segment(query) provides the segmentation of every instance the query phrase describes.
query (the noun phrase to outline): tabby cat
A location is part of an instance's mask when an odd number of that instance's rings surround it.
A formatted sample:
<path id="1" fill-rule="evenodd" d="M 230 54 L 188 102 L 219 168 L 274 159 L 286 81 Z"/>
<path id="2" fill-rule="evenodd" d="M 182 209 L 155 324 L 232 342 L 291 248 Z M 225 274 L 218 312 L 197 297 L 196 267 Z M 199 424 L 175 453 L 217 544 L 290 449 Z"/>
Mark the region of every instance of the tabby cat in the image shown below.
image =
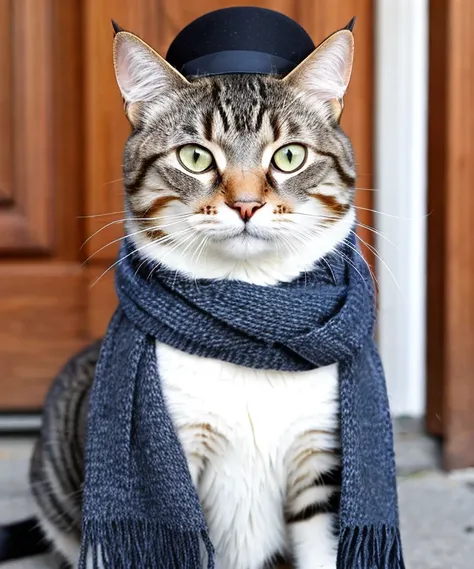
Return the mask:
<path id="1" fill-rule="evenodd" d="M 186 79 L 135 35 L 121 31 L 114 38 L 115 71 L 132 131 L 125 148 L 123 173 L 126 207 L 126 232 L 142 256 L 194 279 L 237 279 L 265 287 L 292 280 L 307 271 L 349 237 L 354 225 L 354 188 L 356 175 L 351 144 L 339 124 L 343 99 L 350 78 L 353 56 L 353 34 L 346 28 L 333 34 L 287 77 L 263 75 L 226 75 Z M 335 569 L 340 489 L 340 455 L 337 365 L 299 373 L 257 370 L 191 355 L 157 342 L 156 348 L 165 398 L 190 468 L 217 553 L 218 569 L 263 569 L 283 556 L 298 569 Z M 43 430 L 35 448 L 31 466 L 31 488 L 36 499 L 40 526 L 55 548 L 75 567 L 78 561 L 81 529 L 81 490 L 88 395 L 100 346 L 98 342 L 71 360 L 57 378 L 49 397 Z"/>

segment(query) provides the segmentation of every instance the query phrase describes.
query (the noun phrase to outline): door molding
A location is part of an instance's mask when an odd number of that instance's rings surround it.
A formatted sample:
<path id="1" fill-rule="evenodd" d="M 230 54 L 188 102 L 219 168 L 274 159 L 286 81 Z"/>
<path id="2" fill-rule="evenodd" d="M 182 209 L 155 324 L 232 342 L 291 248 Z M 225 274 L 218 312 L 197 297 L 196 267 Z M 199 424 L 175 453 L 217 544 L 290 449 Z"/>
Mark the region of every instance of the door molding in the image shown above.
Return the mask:
<path id="1" fill-rule="evenodd" d="M 383 263 L 377 259 L 377 277 L 380 290 L 378 340 L 386 372 L 392 415 L 423 416 L 425 411 L 425 368 L 426 242 L 426 173 L 428 74 L 428 0 L 376 0 L 376 101 L 375 160 L 376 180 L 374 196 L 375 209 L 382 213 L 375 214 L 377 230 L 385 237 L 377 236 L 376 245 Z"/>
<path id="2" fill-rule="evenodd" d="M 11 118 L 9 139 L 5 152 L 9 152 L 14 161 L 7 189 L 11 200 L 0 209 L 0 251 L 10 253 L 31 253 L 50 254 L 53 244 L 53 232 L 51 210 L 53 195 L 51 184 L 53 161 L 52 139 L 50 129 L 52 119 L 51 98 L 53 46 L 51 41 L 53 12 L 51 0 L 44 2 L 33 2 L 26 0 L 16 0 L 8 5 L 3 15 L 4 20 L 10 17 L 11 37 L 7 39 L 7 55 L 10 59 L 9 76 L 5 83 L 10 90 Z"/>

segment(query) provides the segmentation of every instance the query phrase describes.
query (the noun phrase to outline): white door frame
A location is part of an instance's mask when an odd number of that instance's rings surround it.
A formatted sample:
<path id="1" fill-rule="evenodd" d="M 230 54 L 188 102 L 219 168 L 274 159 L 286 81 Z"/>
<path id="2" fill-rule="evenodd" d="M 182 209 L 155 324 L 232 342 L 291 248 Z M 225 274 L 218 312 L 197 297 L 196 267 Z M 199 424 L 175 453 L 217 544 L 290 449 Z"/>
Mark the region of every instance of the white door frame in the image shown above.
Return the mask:
<path id="1" fill-rule="evenodd" d="M 375 244 L 384 263 L 377 261 L 377 275 L 380 293 L 378 339 L 387 379 L 392 415 L 422 416 L 425 412 L 426 263 L 427 151 L 428 49 L 429 0 L 376 0 L 375 36 L 376 74 L 375 189 L 375 209 L 382 213 L 375 214 L 375 227 L 386 238 L 378 237 Z"/>

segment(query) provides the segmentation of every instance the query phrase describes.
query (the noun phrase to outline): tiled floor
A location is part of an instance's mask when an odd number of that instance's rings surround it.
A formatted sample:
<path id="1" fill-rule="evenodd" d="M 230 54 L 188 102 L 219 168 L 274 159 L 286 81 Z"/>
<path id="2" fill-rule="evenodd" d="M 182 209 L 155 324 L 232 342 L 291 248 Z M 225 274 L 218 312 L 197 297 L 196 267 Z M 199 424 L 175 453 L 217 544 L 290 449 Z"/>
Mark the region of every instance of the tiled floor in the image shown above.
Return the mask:
<path id="1" fill-rule="evenodd" d="M 399 472 L 399 488 L 402 531 L 407 565 L 407 569 L 473 569 L 474 563 L 474 472 L 466 472 L 448 476 L 441 474 L 433 468 L 435 452 L 433 443 L 402 428 L 397 430 L 397 456 Z M 27 488 L 27 467 L 31 444 L 30 440 L 14 439 L 0 439 L 0 523 L 24 517 L 33 511 Z M 45 557 L 37 559 L 4 564 L 5 569 L 53 569 L 55 565 L 50 558 Z"/>

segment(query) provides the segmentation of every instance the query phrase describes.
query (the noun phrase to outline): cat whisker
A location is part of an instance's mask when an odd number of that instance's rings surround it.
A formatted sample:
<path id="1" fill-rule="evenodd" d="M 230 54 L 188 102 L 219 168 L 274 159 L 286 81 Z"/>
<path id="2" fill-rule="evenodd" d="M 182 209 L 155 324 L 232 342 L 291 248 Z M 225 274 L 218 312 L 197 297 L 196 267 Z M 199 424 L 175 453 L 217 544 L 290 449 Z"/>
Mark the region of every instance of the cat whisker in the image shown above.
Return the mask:
<path id="1" fill-rule="evenodd" d="M 153 244 L 158 245 L 162 245 L 176 240 L 176 238 L 191 232 L 194 228 L 189 227 L 171 234 L 160 237 L 153 240 Z"/>
<path id="2" fill-rule="evenodd" d="M 348 247 L 361 258 L 367 267 L 371 276 L 373 283 L 376 288 L 376 290 L 379 290 L 379 284 L 377 279 L 370 266 L 365 258 L 359 250 L 355 247 L 346 239 L 345 238 L 344 242 L 346 245 Z"/>
<path id="3" fill-rule="evenodd" d="M 282 235 L 284 236 L 281 236 L 283 241 L 286 245 L 294 254 L 298 254 L 296 247 L 291 241 L 288 236 Z M 309 238 L 305 239 L 305 235 L 296 232 L 292 234 L 292 237 L 297 239 L 300 243 L 305 244 L 309 242 Z"/>
<path id="4" fill-rule="evenodd" d="M 197 250 L 198 252 L 195 264 L 196 267 L 199 263 L 200 258 L 202 254 L 205 249 L 207 243 L 210 238 L 208 235 L 205 235 L 203 241 L 198 245 Z M 197 282 L 197 278 L 193 279 Z M 193 256 L 194 258 L 194 253 Z"/>
<path id="5" fill-rule="evenodd" d="M 191 256 L 190 263 L 190 267 L 193 267 L 192 278 L 194 280 L 195 284 L 197 284 L 197 280 L 195 274 L 194 266 L 193 262 L 196 255 L 203 243 L 207 235 L 203 235 L 200 241 L 197 246 L 194 250 Z"/>
<path id="6" fill-rule="evenodd" d="M 328 260 L 324 257 L 322 257 L 322 261 L 327 265 L 330 271 L 335 285 L 337 284 L 336 278 L 332 268 Z"/>
<path id="7" fill-rule="evenodd" d="M 189 247 L 201 236 L 198 234 L 194 236 L 194 237 L 185 247 L 180 253 L 180 254 L 183 258 L 184 256 Z M 175 278 L 174 276 L 173 287 L 177 277 L 179 270 L 178 268 L 175 272 Z"/>
<path id="8" fill-rule="evenodd" d="M 396 244 L 387 237 L 373 227 L 359 221 L 356 221 L 356 224 L 361 227 L 367 230 L 384 239 L 393 246 L 397 249 L 397 248 Z"/>
<path id="9" fill-rule="evenodd" d="M 95 236 L 99 233 L 112 225 L 128 221 L 155 221 L 162 220 L 179 219 L 183 220 L 189 218 L 193 214 L 178 214 L 176 215 L 167 216 L 145 217 L 140 218 L 136 217 L 131 217 L 123 218 L 119 220 L 115 220 L 111 222 L 100 228 L 87 238 L 81 246 L 80 249 L 81 249 Z"/>
<path id="10" fill-rule="evenodd" d="M 335 249 L 334 252 L 336 254 L 340 257 L 352 267 L 358 274 L 366 287 L 367 287 L 367 282 L 354 263 L 345 255 L 340 251 L 337 249 Z"/>
<path id="11" fill-rule="evenodd" d="M 367 287 L 366 280 L 351 260 L 345 255 L 340 251 L 338 249 L 334 249 L 334 253 L 341 257 L 344 260 L 351 266 L 355 269 Z M 304 228 L 307 234 L 305 237 L 309 242 L 309 236 L 312 235 L 321 236 L 322 231 L 315 228 Z M 352 249 L 359 255 L 360 255 L 363 260 L 366 264 L 369 269 L 372 279 L 375 278 L 370 267 L 365 259 L 358 250 L 351 247 L 349 243 L 346 242 L 350 247 Z M 333 277 L 335 282 L 334 274 L 333 272 Z M 376 278 L 374 283 L 376 283 Z"/>
<path id="12" fill-rule="evenodd" d="M 362 243 L 376 256 L 385 267 L 387 269 L 399 291 L 401 290 L 400 286 L 394 275 L 392 271 L 387 264 L 382 258 L 376 249 L 353 231 L 352 232 L 356 237 Z"/>
<path id="13" fill-rule="evenodd" d="M 104 186 L 107 186 L 118 182 L 123 181 L 123 177 L 121 178 L 104 183 Z"/>
<path id="14" fill-rule="evenodd" d="M 88 219 L 102 217 L 116 215 L 122 213 L 126 213 L 126 210 L 120 210 L 122 211 L 111 212 L 91 215 L 77 216 L 77 219 Z"/>
<path id="15" fill-rule="evenodd" d="M 406 217 L 390 214 L 373 209 L 354 205 L 355 208 L 359 210 L 371 212 L 376 214 L 395 219 L 408 221 L 413 220 L 420 220 L 426 218 L 431 214 L 428 213 L 420 216 L 414 217 Z"/>
<path id="16" fill-rule="evenodd" d="M 324 215 L 320 214 L 316 214 L 300 212 L 294 212 L 291 214 L 311 217 L 316 219 L 327 220 L 340 219 L 340 217 L 338 216 L 333 216 L 324 214 Z"/>
<path id="17" fill-rule="evenodd" d="M 164 262 L 167 257 L 180 246 L 184 244 L 190 240 L 193 236 L 194 235 L 189 235 L 183 240 L 178 240 L 174 247 L 171 248 L 160 260 L 153 268 L 147 278 L 147 281 L 151 279 L 153 274 Z"/>
<path id="18" fill-rule="evenodd" d="M 157 243 L 155 241 L 151 241 L 138 248 L 134 248 L 134 250 L 129 253 L 124 257 L 117 260 L 112 264 L 90 285 L 90 289 L 92 289 L 108 272 L 114 268 L 121 262 L 132 255 L 141 251 L 148 247 L 149 247 Z M 192 227 L 182 231 L 192 231 Z M 166 236 L 169 237 L 171 236 Z"/>
<path id="19" fill-rule="evenodd" d="M 125 235 L 111 241 L 94 252 L 81 264 L 84 265 L 92 258 L 100 252 L 106 248 L 112 245 L 125 239 L 125 238 L 140 234 L 145 233 L 149 231 L 158 231 L 162 229 L 176 225 L 182 222 L 182 220 L 179 220 L 172 223 L 167 224 L 163 225 L 158 225 L 153 227 L 145 228 L 135 232 L 129 233 Z"/>
<path id="20" fill-rule="evenodd" d="M 185 229 L 180 231 L 173 234 L 166 235 L 162 237 L 153 240 L 153 244 L 158 245 L 162 245 L 167 243 L 174 240 L 172 239 L 177 236 L 183 234 L 188 233 L 193 229 L 191 228 L 187 228 Z M 135 274 L 136 276 L 140 269 L 147 261 L 145 257 L 138 266 L 136 272 L 135 270 Z"/>
<path id="21" fill-rule="evenodd" d="M 198 233 L 193 240 L 188 243 L 181 253 L 181 256 L 184 256 L 186 252 L 193 243 L 200 237 Z"/>

